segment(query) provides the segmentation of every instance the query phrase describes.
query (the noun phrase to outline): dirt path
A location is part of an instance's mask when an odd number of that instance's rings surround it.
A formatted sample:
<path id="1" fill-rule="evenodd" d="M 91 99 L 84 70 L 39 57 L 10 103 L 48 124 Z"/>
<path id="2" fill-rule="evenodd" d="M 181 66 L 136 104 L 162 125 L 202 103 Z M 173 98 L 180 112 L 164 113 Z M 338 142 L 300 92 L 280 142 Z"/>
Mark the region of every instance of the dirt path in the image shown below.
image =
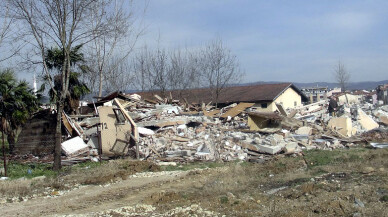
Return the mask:
<path id="1" fill-rule="evenodd" d="M 0 204 L 0 216 L 97 216 L 218 216 L 333 216 L 388 216 L 388 186 L 385 182 L 388 178 L 388 150 L 353 149 L 340 151 L 312 152 L 304 157 L 284 157 L 261 164 L 235 163 L 226 164 L 220 167 L 186 171 L 137 173 L 124 180 L 102 186 L 88 185 L 70 191 L 60 196 L 35 198 L 24 202 Z"/>
<path id="2" fill-rule="evenodd" d="M 176 183 L 189 172 L 162 172 L 160 173 L 153 173 L 153 178 L 145 177 L 130 177 L 129 179 L 103 186 L 85 186 L 71 191 L 63 195 L 57 197 L 35 198 L 24 202 L 4 204 L 0 206 L 0 210 L 1 216 L 49 216 L 54 214 L 58 215 L 75 214 L 83 214 L 117 208 L 125 206 L 136 205 L 146 198 L 161 191 L 170 189 L 172 186 L 176 187 Z M 180 187 L 184 187 L 185 185 L 180 184 Z"/>

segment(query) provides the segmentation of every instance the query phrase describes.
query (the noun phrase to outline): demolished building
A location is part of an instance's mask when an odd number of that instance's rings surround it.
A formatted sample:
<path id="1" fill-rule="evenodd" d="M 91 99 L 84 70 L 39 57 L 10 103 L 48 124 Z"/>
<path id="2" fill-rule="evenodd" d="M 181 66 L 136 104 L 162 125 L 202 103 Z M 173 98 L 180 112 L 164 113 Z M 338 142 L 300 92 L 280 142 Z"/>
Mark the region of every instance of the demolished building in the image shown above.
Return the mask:
<path id="1" fill-rule="evenodd" d="M 189 104 L 216 103 L 222 107 L 235 103 L 254 103 L 253 108 L 258 111 L 267 112 L 273 112 L 277 110 L 276 104 L 281 104 L 286 109 L 301 106 L 303 102 L 307 102 L 308 98 L 294 85 L 291 83 L 280 83 L 278 84 L 264 84 L 241 86 L 231 86 L 224 89 L 219 97 L 217 103 L 212 97 L 211 90 L 208 88 L 170 91 L 170 96 L 183 102 L 186 100 Z M 158 91 L 153 91 L 149 92 L 144 92 L 136 93 L 145 99 L 153 99 L 155 94 L 162 94 Z"/>
<path id="2" fill-rule="evenodd" d="M 328 100 L 322 100 L 311 104 L 303 105 L 302 101 L 308 99 L 289 83 L 249 89 L 244 87 L 232 87 L 229 98 L 220 98 L 219 108 L 215 108 L 210 101 L 211 97 L 194 100 L 189 94 L 182 98 L 174 98 L 174 91 L 165 99 L 154 92 L 142 93 L 128 95 L 118 92 L 114 92 L 89 105 L 91 113 L 72 116 L 63 115 L 63 124 L 67 135 L 62 145 L 63 153 L 66 158 L 64 162 L 68 163 L 91 159 L 119 157 L 127 157 L 158 162 L 184 162 L 220 160 L 224 161 L 241 160 L 259 162 L 269 159 L 271 155 L 278 154 L 296 155 L 305 149 L 331 149 L 351 146 L 362 141 L 362 133 L 382 128 L 388 116 L 388 107 L 377 107 L 367 102 L 344 103 L 341 107 L 337 117 L 332 117 L 327 113 Z M 267 103 L 267 107 L 263 108 L 262 103 Z M 263 90 L 256 93 L 252 90 Z"/>

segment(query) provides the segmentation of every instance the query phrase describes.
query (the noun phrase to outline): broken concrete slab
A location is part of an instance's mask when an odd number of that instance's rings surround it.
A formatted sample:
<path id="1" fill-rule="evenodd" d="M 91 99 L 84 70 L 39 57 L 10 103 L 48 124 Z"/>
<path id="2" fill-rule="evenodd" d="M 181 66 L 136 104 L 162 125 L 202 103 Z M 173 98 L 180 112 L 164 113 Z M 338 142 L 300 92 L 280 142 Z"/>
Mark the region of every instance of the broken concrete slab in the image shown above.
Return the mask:
<path id="1" fill-rule="evenodd" d="M 298 147 L 299 149 L 298 143 L 294 142 L 289 142 L 291 143 L 287 143 L 284 148 L 284 152 L 287 154 L 289 154 L 293 153 L 298 152 Z"/>
<path id="2" fill-rule="evenodd" d="M 89 137 L 93 135 L 93 134 L 97 134 L 97 125 L 96 127 L 92 127 L 85 130 L 84 129 L 83 136 Z"/>
<path id="3" fill-rule="evenodd" d="M 97 125 L 99 123 L 100 123 L 99 117 L 89 117 L 91 118 L 86 118 L 79 123 L 80 126 L 82 127 L 86 127 L 88 128 L 92 126 Z"/>
<path id="4" fill-rule="evenodd" d="M 371 146 L 375 148 L 388 148 L 388 143 L 370 143 Z"/>
<path id="5" fill-rule="evenodd" d="M 296 130 L 296 134 L 301 135 L 311 135 L 312 133 L 312 128 L 310 127 L 305 126 L 303 127 L 298 128 L 298 130 Z"/>
<path id="6" fill-rule="evenodd" d="M 291 134 L 291 136 L 293 139 L 307 143 L 309 139 L 309 136 L 307 135 Z"/>
<path id="7" fill-rule="evenodd" d="M 89 151 L 89 146 L 85 144 L 81 137 L 77 136 L 66 141 L 61 144 L 62 150 L 66 156 L 72 157 L 85 153 Z"/>
<path id="8" fill-rule="evenodd" d="M 93 149 L 98 149 L 99 147 L 98 136 L 94 136 L 90 138 L 87 144 L 87 145 Z"/>
<path id="9" fill-rule="evenodd" d="M 375 129 L 379 127 L 379 124 L 377 123 L 368 115 L 361 109 L 360 108 L 357 110 L 358 114 L 358 121 L 364 129 L 369 130 Z"/>
<path id="10" fill-rule="evenodd" d="M 388 126 L 388 117 L 386 116 L 380 116 L 380 122 L 385 125 Z"/>
<path id="11" fill-rule="evenodd" d="M 265 152 L 263 153 L 273 154 L 271 155 L 278 153 L 282 150 L 283 146 L 277 145 L 278 146 L 265 145 L 261 144 L 257 144 L 256 147 L 258 148 L 259 152 Z"/>
<path id="12" fill-rule="evenodd" d="M 179 106 L 165 105 L 155 105 L 155 108 L 158 112 L 158 110 L 162 112 L 166 112 L 168 114 L 179 114 L 181 112 L 181 108 Z"/>
<path id="13" fill-rule="evenodd" d="M 282 105 L 277 103 L 276 104 L 277 108 L 281 115 L 286 116 L 287 116 L 287 114 Z"/>
<path id="14" fill-rule="evenodd" d="M 138 127 L 138 130 L 139 134 L 148 136 L 153 135 L 156 133 L 152 130 L 147 128 L 142 127 Z"/>
<path id="15" fill-rule="evenodd" d="M 250 130 L 259 130 L 265 128 L 280 128 L 280 123 L 282 119 L 283 118 L 279 115 L 275 113 L 253 112 L 249 112 L 248 115 L 248 125 L 250 128 Z"/>
<path id="16" fill-rule="evenodd" d="M 328 122 L 328 127 L 338 132 L 342 135 L 346 137 L 351 137 L 353 128 L 352 127 L 352 122 L 350 118 L 346 117 L 336 117 L 338 118 L 334 118 L 330 119 L 329 124 Z"/>
<path id="17" fill-rule="evenodd" d="M 168 157 L 179 157 L 190 156 L 192 155 L 191 150 L 178 150 L 176 151 L 166 151 L 165 153 L 167 158 Z"/>

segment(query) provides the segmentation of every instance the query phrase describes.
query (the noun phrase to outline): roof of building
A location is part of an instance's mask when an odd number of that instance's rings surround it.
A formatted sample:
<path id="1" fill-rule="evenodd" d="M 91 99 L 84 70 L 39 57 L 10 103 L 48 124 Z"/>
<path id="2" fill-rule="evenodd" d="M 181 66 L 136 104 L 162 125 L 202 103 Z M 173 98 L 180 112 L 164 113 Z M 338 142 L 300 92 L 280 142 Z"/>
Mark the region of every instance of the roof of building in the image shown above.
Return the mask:
<path id="1" fill-rule="evenodd" d="M 95 106 L 100 106 L 104 104 L 104 103 L 112 100 L 116 98 L 122 99 L 125 100 L 129 100 L 129 99 L 125 94 L 120 91 L 114 91 L 116 92 L 112 92 L 105 96 L 101 98 L 96 102 L 94 103 L 92 102 L 87 104 L 88 106 L 93 108 Z"/>
<path id="2" fill-rule="evenodd" d="M 225 88 L 222 93 L 219 97 L 218 103 L 226 104 L 230 103 L 239 102 L 252 102 L 269 101 L 273 101 L 289 88 L 291 88 L 295 91 L 302 96 L 302 101 L 308 101 L 308 98 L 295 86 L 291 83 L 279 83 L 277 84 L 264 84 L 244 86 L 233 86 Z M 190 103 L 202 103 L 200 102 L 208 103 L 212 101 L 212 96 L 209 88 L 199 88 L 201 89 L 179 90 L 168 91 L 166 95 L 172 95 L 173 99 L 186 99 Z M 153 99 L 154 94 L 160 94 L 160 91 L 153 91 L 149 92 L 144 92 L 136 93 L 147 99 Z"/>

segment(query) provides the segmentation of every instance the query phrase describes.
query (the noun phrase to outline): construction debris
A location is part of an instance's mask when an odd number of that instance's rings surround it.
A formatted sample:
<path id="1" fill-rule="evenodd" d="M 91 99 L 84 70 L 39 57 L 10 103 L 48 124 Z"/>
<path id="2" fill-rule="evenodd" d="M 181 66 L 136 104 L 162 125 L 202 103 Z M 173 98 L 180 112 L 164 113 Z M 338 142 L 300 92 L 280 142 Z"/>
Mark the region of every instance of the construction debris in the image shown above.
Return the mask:
<path id="1" fill-rule="evenodd" d="M 332 149 L 351 146 L 362 141 L 370 141 L 371 146 L 384 149 L 387 145 L 385 139 L 388 134 L 385 127 L 388 123 L 388 106 L 378 107 L 359 98 L 352 98 L 351 102 L 347 102 L 340 98 L 340 106 L 333 116 L 327 112 L 329 100 L 325 99 L 311 104 L 286 109 L 280 104 L 276 104 L 278 110 L 274 112 L 256 112 L 253 107 L 256 103 L 233 103 L 221 108 L 216 108 L 210 103 L 190 104 L 185 100 L 181 102 L 172 98 L 163 98 L 157 95 L 152 99 L 143 99 L 137 94 L 127 95 L 120 93 L 112 93 L 95 103 L 89 105 L 95 112 L 71 117 L 63 113 L 63 123 L 67 136 L 62 144 L 62 149 L 67 158 L 63 163 L 68 164 L 81 161 L 102 159 L 122 156 L 154 161 L 160 164 L 170 164 L 182 162 L 205 161 L 228 161 L 241 160 L 257 162 L 262 162 L 276 154 L 297 155 L 303 150 L 316 149 Z"/>
<path id="2" fill-rule="evenodd" d="M 89 151 L 89 148 L 87 144 L 85 144 L 85 143 L 81 137 L 77 136 L 64 142 L 61 144 L 62 148 L 62 150 L 66 156 L 71 157 L 77 156 L 81 154 L 85 153 Z"/>

